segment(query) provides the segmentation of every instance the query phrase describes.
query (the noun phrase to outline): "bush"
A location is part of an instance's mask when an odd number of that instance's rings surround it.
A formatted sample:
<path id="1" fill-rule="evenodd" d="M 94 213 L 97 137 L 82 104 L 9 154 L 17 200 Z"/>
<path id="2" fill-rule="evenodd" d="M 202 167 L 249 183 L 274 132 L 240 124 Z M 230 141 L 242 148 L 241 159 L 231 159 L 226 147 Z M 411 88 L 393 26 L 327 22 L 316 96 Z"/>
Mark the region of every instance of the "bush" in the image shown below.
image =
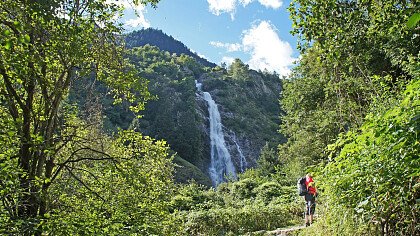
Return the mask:
<path id="1" fill-rule="evenodd" d="M 227 208 L 221 208 L 211 209 L 207 211 L 198 211 L 190 212 L 184 217 L 188 220 L 185 223 L 186 232 L 190 235 L 223 235 L 230 234 L 237 235 L 260 230 L 269 230 L 286 226 L 294 223 L 297 219 L 292 219 L 287 215 L 287 210 L 284 206 L 276 205 L 265 205 L 260 202 L 250 202 L 242 208 L 235 208 L 231 207 Z"/>
<path id="2" fill-rule="evenodd" d="M 282 194 L 281 190 L 281 186 L 279 183 L 270 181 L 272 182 L 266 182 L 255 188 L 253 192 L 254 192 L 258 200 L 260 200 L 267 204 L 268 203 L 275 197 L 280 197 Z"/>
<path id="3" fill-rule="evenodd" d="M 333 210 L 344 209 L 354 215 L 354 223 L 363 227 L 369 227 L 373 222 L 377 222 L 377 231 L 394 235 L 417 235 L 420 231 L 418 216 L 420 209 L 418 202 L 420 194 L 420 160 L 418 155 L 420 151 L 419 137 L 420 133 L 420 80 L 409 85 L 401 102 L 385 112 L 368 116 L 365 123 L 359 130 L 349 132 L 330 147 L 332 161 L 326 165 L 322 171 L 323 179 L 319 181 L 325 190 L 327 197 L 327 201 Z M 343 227 L 337 223 L 336 227 Z"/>
<path id="4" fill-rule="evenodd" d="M 212 189 L 206 190 L 193 183 L 179 188 L 178 196 L 172 199 L 172 203 L 174 208 L 174 215 L 182 225 L 184 235 L 238 235 L 263 230 L 271 230 L 277 228 L 295 224 L 302 220 L 303 204 L 296 194 L 295 186 L 282 186 L 274 180 L 265 177 L 259 176 L 257 171 L 251 169 L 239 175 L 239 181 L 223 183 L 219 185 L 217 189 Z"/>
<path id="5" fill-rule="evenodd" d="M 257 188 L 258 183 L 254 180 L 252 179 L 246 178 L 232 184 L 232 194 L 236 197 L 240 199 L 254 198 L 255 196 L 254 192 L 253 191 L 256 186 Z"/>

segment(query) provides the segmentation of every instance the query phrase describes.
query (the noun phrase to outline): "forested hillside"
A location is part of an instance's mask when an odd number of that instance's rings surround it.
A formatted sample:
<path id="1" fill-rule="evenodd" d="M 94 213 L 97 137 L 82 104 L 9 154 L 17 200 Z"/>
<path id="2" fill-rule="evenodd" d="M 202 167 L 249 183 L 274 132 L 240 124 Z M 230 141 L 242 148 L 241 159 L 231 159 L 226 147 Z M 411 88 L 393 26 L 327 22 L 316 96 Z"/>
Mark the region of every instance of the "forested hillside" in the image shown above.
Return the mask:
<path id="1" fill-rule="evenodd" d="M 130 104 L 113 105 L 114 99 L 107 94 L 107 87 L 91 78 L 80 80 L 73 86 L 69 96 L 71 102 L 77 103 L 82 113 L 90 114 L 94 108 L 102 110 L 104 115 L 104 129 L 110 133 L 115 132 L 119 129 L 134 129 L 154 138 L 166 140 L 172 150 L 176 152 L 175 163 L 181 166 L 176 172 L 176 181 L 185 183 L 189 180 L 193 179 L 207 186 L 211 185 L 209 180 L 210 146 L 209 121 L 207 104 L 197 98 L 196 81 L 203 84 L 203 89 L 211 93 L 218 105 L 223 123 L 226 143 L 238 172 L 242 172 L 248 168 L 255 167 L 262 148 L 266 145 L 273 147 L 283 140 L 281 135 L 276 132 L 279 122 L 280 110 L 278 104 L 278 100 L 281 89 L 281 81 L 277 74 L 265 72 L 259 72 L 251 70 L 240 60 L 235 61 L 227 70 L 219 67 L 215 68 L 205 67 L 191 57 L 184 54 L 179 55 L 160 50 L 158 47 L 148 45 L 130 49 L 126 56 L 139 72 L 140 76 L 148 80 L 148 90 L 153 98 L 147 103 L 140 119 L 136 118 L 129 108 Z M 247 166 L 241 166 L 239 149 L 246 158 Z"/>
<path id="2" fill-rule="evenodd" d="M 141 47 L 147 45 L 156 46 L 161 50 L 170 52 L 171 54 L 174 53 L 178 55 L 184 54 L 190 56 L 202 65 L 208 67 L 215 67 L 215 64 L 201 57 L 194 53 L 186 46 L 181 42 L 166 34 L 160 30 L 156 29 L 149 28 L 136 31 L 132 32 L 125 36 L 126 45 L 128 48 Z"/>
<path id="3" fill-rule="evenodd" d="M 3 0 L 0 6 L 0 235 L 269 235 L 272 229 L 302 225 L 304 202 L 296 191 L 296 180 L 308 172 L 314 176 L 318 192 L 315 223 L 291 234 L 300 235 L 420 235 L 420 199 L 420 7 L 417 1 L 375 1 L 293 0 L 288 7 L 293 25 L 293 32 L 298 38 L 299 60 L 289 77 L 280 78 L 276 73 L 252 70 L 238 58 L 225 68 L 196 57 L 181 43 L 160 31 L 146 30 L 125 35 L 117 19 L 122 15 L 123 8 L 110 1 L 25 1 Z M 129 2 L 158 7 L 159 0 Z M 217 172 L 225 175 L 215 182 L 213 174 Z M 226 172 L 232 165 L 235 172 Z"/>

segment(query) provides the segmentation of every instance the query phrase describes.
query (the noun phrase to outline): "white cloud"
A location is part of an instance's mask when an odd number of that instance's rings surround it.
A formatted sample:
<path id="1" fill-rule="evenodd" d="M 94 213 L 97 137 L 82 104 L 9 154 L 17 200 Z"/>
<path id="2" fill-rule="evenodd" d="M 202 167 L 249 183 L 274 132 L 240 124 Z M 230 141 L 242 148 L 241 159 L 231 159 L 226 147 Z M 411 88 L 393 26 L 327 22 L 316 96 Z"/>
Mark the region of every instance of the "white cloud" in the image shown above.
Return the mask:
<path id="1" fill-rule="evenodd" d="M 135 28 L 136 27 L 140 27 L 149 28 L 150 26 L 150 22 L 145 18 L 144 13 L 146 13 L 146 9 L 144 5 L 140 4 L 136 5 L 127 0 L 106 0 L 106 3 L 111 4 L 111 3 L 124 8 L 126 12 L 133 11 L 135 12 L 136 18 L 127 19 L 124 23 L 124 25 Z"/>
<path id="2" fill-rule="evenodd" d="M 239 0 L 240 2 L 244 7 L 251 3 L 251 2 L 255 0 Z"/>
<path id="3" fill-rule="evenodd" d="M 127 1 L 110 0 L 109 0 L 106 0 L 105 3 L 108 4 L 114 4 L 118 6 L 122 6 L 126 8 L 130 6 L 131 4 Z"/>
<path id="4" fill-rule="evenodd" d="M 263 70 L 266 69 L 270 71 L 275 71 L 281 75 L 286 75 L 290 73 L 290 67 L 296 59 L 292 57 L 293 51 L 289 43 L 280 39 L 276 31 L 276 29 L 270 22 L 262 21 L 257 25 L 253 25 L 250 29 L 243 32 L 242 44 L 245 52 L 249 53 L 251 57 L 248 63 L 252 69 L 259 69 Z"/>
<path id="5" fill-rule="evenodd" d="M 210 12 L 216 15 L 219 15 L 223 13 L 230 13 L 233 21 L 234 14 L 236 7 L 236 0 L 207 0 L 209 7 Z"/>
<path id="6" fill-rule="evenodd" d="M 221 48 L 225 48 L 227 51 L 228 52 L 232 52 L 241 51 L 242 49 L 242 45 L 238 43 L 224 43 L 217 41 L 211 41 L 210 44 L 211 45 L 215 47 Z"/>
<path id="7" fill-rule="evenodd" d="M 130 19 L 126 21 L 125 20 L 125 25 L 135 28 L 140 26 L 145 28 L 149 28 L 150 26 L 150 22 L 145 19 L 144 15 L 139 15 L 138 17 L 134 19 Z"/>
<path id="8" fill-rule="evenodd" d="M 125 22 L 125 25 L 133 27 L 141 27 L 148 28 L 151 26 L 149 21 L 146 19 L 144 14 L 145 14 L 147 10 L 146 10 L 144 5 L 137 5 L 137 6 L 129 4 L 129 6 L 125 5 L 128 10 L 132 9 L 133 10 L 134 10 L 137 17 L 138 18 L 132 19 L 130 19 Z"/>
<path id="9" fill-rule="evenodd" d="M 209 44 L 215 47 L 222 48 L 224 47 L 225 43 L 224 43 L 217 41 L 211 41 Z"/>
<path id="10" fill-rule="evenodd" d="M 204 59 L 209 60 L 209 58 L 207 58 L 204 54 L 198 53 L 196 53 L 198 56 Z"/>
<path id="11" fill-rule="evenodd" d="M 203 54 L 202 54 L 199 52 L 195 51 L 191 49 L 190 50 L 190 51 L 202 58 L 208 60 L 210 59 L 208 58 Z"/>
<path id="12" fill-rule="evenodd" d="M 227 66 L 230 66 L 233 62 L 235 59 L 236 58 L 225 56 L 224 56 L 221 61 L 221 63 L 226 63 Z"/>
<path id="13" fill-rule="evenodd" d="M 277 9 L 281 7 L 283 2 L 280 0 L 258 0 L 259 2 L 259 3 L 268 8 L 270 7 L 274 9 Z"/>
<path id="14" fill-rule="evenodd" d="M 237 6 L 240 4 L 244 7 L 245 7 L 249 4 L 255 1 L 256 0 L 207 0 L 207 1 L 209 5 L 209 11 L 214 14 L 216 15 L 220 15 L 223 13 L 229 13 L 231 16 L 232 20 L 234 20 L 234 15 L 236 11 Z M 259 3 L 264 6 L 268 8 L 270 8 L 277 9 L 281 7 L 283 3 L 282 0 L 258 0 Z"/>
<path id="15" fill-rule="evenodd" d="M 250 68 L 257 70 L 262 70 L 266 69 L 270 71 L 275 71 L 281 75 L 288 75 L 290 72 L 290 68 L 297 59 L 292 57 L 293 51 L 289 43 L 280 39 L 277 33 L 277 29 L 269 21 L 262 21 L 257 24 L 252 25 L 250 29 L 243 31 L 241 43 L 226 43 L 215 41 L 210 42 L 210 45 L 220 48 L 224 48 L 228 52 L 241 51 L 250 55 L 250 59 L 245 63 L 249 64 Z M 225 56 L 222 60 L 222 62 L 226 62 L 229 66 L 232 62 L 233 58 Z"/>
<path id="16" fill-rule="evenodd" d="M 190 49 L 191 52 L 195 54 L 204 59 L 209 60 L 209 58 L 207 58 L 204 54 L 200 54 L 202 53 L 196 51 L 192 49 Z M 181 41 L 181 40 L 176 39 L 176 40 Z"/>

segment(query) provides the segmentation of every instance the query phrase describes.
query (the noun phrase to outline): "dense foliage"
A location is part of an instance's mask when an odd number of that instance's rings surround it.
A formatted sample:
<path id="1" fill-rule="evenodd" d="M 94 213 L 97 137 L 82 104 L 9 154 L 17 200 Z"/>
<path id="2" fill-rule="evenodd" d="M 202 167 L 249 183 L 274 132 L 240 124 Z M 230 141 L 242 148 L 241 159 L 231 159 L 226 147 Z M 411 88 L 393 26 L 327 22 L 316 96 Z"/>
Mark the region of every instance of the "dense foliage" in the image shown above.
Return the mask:
<path id="1" fill-rule="evenodd" d="M 136 112 L 143 109 L 145 101 L 150 98 L 145 80 L 139 77 L 135 69 L 123 56 L 124 48 L 117 36 L 122 31 L 114 22 L 114 18 L 122 10 L 117 5 L 104 1 L 5 1 L 0 2 L 1 55 L 0 64 L 0 108 L 1 112 L 0 151 L 0 234 L 43 235 L 96 234 L 100 232 L 109 235 L 134 234 L 155 234 L 165 231 L 166 226 L 171 224 L 165 203 L 172 190 L 172 162 L 164 142 L 158 142 L 134 132 L 123 132 L 112 138 L 101 132 L 102 112 L 91 105 L 90 114 L 81 121 L 75 106 L 68 103 L 67 96 L 71 85 L 86 76 L 102 82 L 114 96 L 114 103 L 125 101 L 132 103 L 131 109 Z M 134 4 L 150 2 L 154 6 L 158 1 L 135 1 Z"/>
<path id="2" fill-rule="evenodd" d="M 414 235 L 419 232 L 418 215 L 420 208 L 417 201 L 420 197 L 420 160 L 419 156 L 420 150 L 419 136 L 420 132 L 420 80 L 409 85 L 403 95 L 402 101 L 397 103 L 394 107 L 385 112 L 369 115 L 364 124 L 356 131 L 349 132 L 338 140 L 335 144 L 330 146 L 332 161 L 326 165 L 323 171 L 325 178 L 322 182 L 329 201 L 337 204 L 330 207 L 348 208 L 353 209 L 358 222 L 365 223 L 378 223 L 383 231 L 389 234 L 406 235 Z"/>
<path id="3" fill-rule="evenodd" d="M 420 40 L 418 36 L 419 30 L 410 20 L 419 8 L 414 1 L 315 1 L 297 0 L 292 2 L 289 8 L 294 25 L 294 33 L 299 36 L 302 57 L 290 80 L 284 82 L 281 105 L 286 114 L 282 118 L 281 130 L 288 138 L 288 142 L 279 146 L 280 166 L 281 173 L 285 173 L 290 183 L 307 170 L 309 165 L 319 165 L 315 168 L 308 168 L 316 170 L 322 192 L 320 201 L 324 207 L 321 221 L 311 229 L 304 231 L 302 235 L 371 235 L 380 233 L 390 235 L 416 235 L 419 231 L 418 225 L 419 173 L 418 139 L 419 129 L 418 117 L 419 65 L 418 61 Z"/>
<path id="4" fill-rule="evenodd" d="M 202 76 L 203 84 L 203 90 L 211 93 L 217 103 L 219 104 L 224 127 L 226 129 L 225 134 L 233 133 L 234 138 L 240 141 L 241 147 L 247 147 L 249 151 L 244 154 L 248 156 L 250 167 L 255 167 L 256 161 L 260 155 L 261 150 L 267 142 L 271 148 L 279 143 L 284 142 L 284 137 L 276 131 L 280 122 L 279 115 L 281 111 L 278 105 L 279 94 L 282 89 L 282 84 L 279 78 L 278 74 L 274 73 L 250 70 L 241 60 L 237 59 L 225 70 L 215 71 Z"/>
<path id="5" fill-rule="evenodd" d="M 281 104 L 288 115 L 282 119 L 284 126 L 281 131 L 289 136 L 291 140 L 296 140 L 296 147 L 286 148 L 302 150 L 300 156 L 310 162 L 327 157 L 322 151 L 326 145 L 334 141 L 339 133 L 361 125 L 369 109 L 374 109 L 375 104 L 386 103 L 387 96 L 392 97 L 398 93 L 405 82 L 412 79 L 413 75 L 408 72 L 409 59 L 417 57 L 419 40 L 415 35 L 414 29 L 409 30 L 406 26 L 406 21 L 411 11 L 412 3 L 401 1 L 401 10 L 395 10 L 392 3 L 371 3 L 367 1 L 356 2 L 324 1 L 311 2 L 307 1 L 293 1 L 290 9 L 295 28 L 294 32 L 299 35 L 303 54 L 302 58 L 291 79 L 290 83 L 286 83 Z M 312 145 L 306 145 L 304 140 Z M 382 10 L 388 10 L 385 14 Z"/>
<path id="6" fill-rule="evenodd" d="M 174 214 L 183 225 L 183 235 L 243 235 L 250 232 L 262 231 L 269 230 L 295 224 L 298 222 L 301 215 L 300 207 L 301 201 L 296 194 L 294 187 L 282 186 L 277 180 L 261 176 L 253 170 L 249 170 L 245 173 L 240 175 L 238 181 L 220 184 L 217 189 L 206 190 L 194 183 L 182 186 L 174 197 L 171 202 L 171 207 Z"/>
<path id="7" fill-rule="evenodd" d="M 168 202 L 173 191 L 172 175 L 173 171 L 172 159 L 167 156 L 168 148 L 164 142 L 153 140 L 131 131 L 121 132 L 117 137 L 109 138 L 95 130 L 78 131 L 86 136 L 80 137 L 83 144 L 77 143 L 62 152 L 77 152 L 77 159 L 65 160 L 66 164 L 61 165 L 67 171 L 56 177 L 56 182 L 51 187 L 48 198 L 51 202 L 51 211 L 45 215 L 40 224 L 49 233 L 55 235 L 106 235 L 157 234 L 164 232 L 169 236 L 174 225 L 168 210 Z M 91 148 L 96 148 L 95 153 L 85 147 L 88 143 Z"/>

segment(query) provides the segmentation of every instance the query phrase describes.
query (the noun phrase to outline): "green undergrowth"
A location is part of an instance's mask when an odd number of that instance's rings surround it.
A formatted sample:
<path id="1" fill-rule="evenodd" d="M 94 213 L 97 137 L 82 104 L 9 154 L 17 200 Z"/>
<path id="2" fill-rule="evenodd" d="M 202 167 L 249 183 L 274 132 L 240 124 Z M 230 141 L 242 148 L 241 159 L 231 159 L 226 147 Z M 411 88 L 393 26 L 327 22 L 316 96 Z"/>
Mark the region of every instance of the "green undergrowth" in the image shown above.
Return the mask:
<path id="1" fill-rule="evenodd" d="M 178 189 L 178 193 L 172 198 L 171 205 L 173 213 L 183 226 L 184 233 L 190 235 L 241 235 L 251 232 L 255 232 L 265 230 L 271 230 L 298 224 L 302 221 L 303 204 L 300 198 L 296 194 L 295 186 L 282 186 L 278 181 L 271 179 L 265 179 L 255 176 L 255 171 L 251 170 L 247 173 L 239 176 L 239 181 L 224 183 L 215 188 L 208 189 L 193 182 L 188 185 L 183 185 Z"/>

